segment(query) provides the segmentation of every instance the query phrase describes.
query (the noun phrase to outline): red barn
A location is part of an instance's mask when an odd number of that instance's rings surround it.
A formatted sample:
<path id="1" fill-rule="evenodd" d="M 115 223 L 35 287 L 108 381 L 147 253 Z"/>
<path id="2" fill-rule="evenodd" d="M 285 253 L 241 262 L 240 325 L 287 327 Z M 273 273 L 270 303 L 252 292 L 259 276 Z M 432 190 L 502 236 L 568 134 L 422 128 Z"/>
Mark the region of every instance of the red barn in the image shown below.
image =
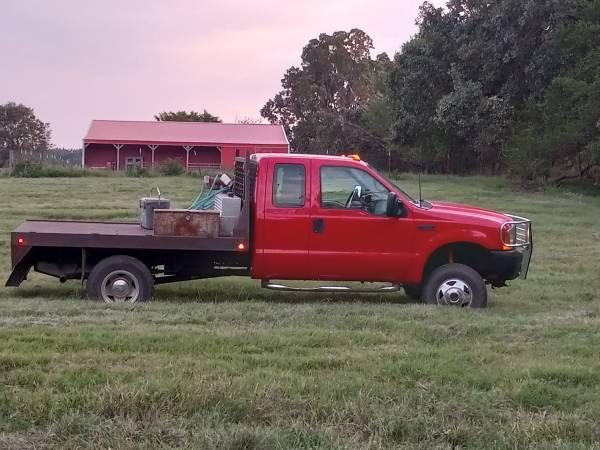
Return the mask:
<path id="1" fill-rule="evenodd" d="M 116 170 L 138 167 L 149 168 L 156 168 L 170 159 L 178 159 L 186 170 L 196 170 L 210 168 L 233 168 L 235 156 L 244 156 L 249 153 L 261 153 L 266 152 L 289 153 L 289 142 L 282 126 L 266 124 L 230 124 L 199 122 L 119 121 L 105 120 L 93 120 L 83 141 L 82 164 L 83 168 L 106 168 Z"/>

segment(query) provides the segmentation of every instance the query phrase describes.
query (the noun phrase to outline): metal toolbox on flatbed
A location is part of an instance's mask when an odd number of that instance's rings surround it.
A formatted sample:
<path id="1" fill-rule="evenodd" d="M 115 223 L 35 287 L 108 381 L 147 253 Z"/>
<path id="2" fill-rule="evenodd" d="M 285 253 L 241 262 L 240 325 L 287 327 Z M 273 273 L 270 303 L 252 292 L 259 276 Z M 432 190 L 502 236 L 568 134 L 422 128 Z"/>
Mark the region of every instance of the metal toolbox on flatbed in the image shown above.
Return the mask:
<path id="1" fill-rule="evenodd" d="M 156 209 L 154 212 L 154 234 L 158 236 L 189 236 L 209 238 L 217 238 L 219 234 L 219 211 L 211 210 L 162 209 Z"/>

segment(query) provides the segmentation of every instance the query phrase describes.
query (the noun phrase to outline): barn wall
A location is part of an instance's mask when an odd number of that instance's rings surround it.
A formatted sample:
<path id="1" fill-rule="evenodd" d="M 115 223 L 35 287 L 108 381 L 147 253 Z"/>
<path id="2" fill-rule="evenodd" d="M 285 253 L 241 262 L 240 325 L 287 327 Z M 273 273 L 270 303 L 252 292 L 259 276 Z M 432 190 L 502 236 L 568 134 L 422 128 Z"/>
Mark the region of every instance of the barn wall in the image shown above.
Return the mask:
<path id="1" fill-rule="evenodd" d="M 286 146 L 264 145 L 266 146 L 225 145 L 221 147 L 222 149 L 222 164 L 223 168 L 232 168 L 236 157 L 244 157 L 248 154 L 259 153 L 288 153 L 288 147 Z"/>
<path id="2" fill-rule="evenodd" d="M 233 168 L 236 156 L 244 157 L 248 154 L 257 153 L 288 153 L 288 147 L 277 145 L 243 145 L 227 144 L 219 147 L 220 151 L 217 147 L 195 146 L 190 152 L 190 170 L 196 170 L 200 168 L 220 166 L 225 169 Z M 85 148 L 85 168 L 111 168 L 116 169 L 116 148 L 111 144 L 99 144 L 91 143 Z M 152 168 L 152 154 L 150 148 L 144 144 L 126 144 L 120 150 L 119 166 L 121 170 L 125 170 L 127 157 L 142 157 L 144 168 Z M 160 145 L 155 151 L 154 168 L 159 167 L 170 159 L 177 159 L 184 168 L 186 164 L 186 152 L 182 145 Z"/>
<path id="3" fill-rule="evenodd" d="M 128 157 L 142 157 L 143 161 L 143 168 L 152 168 L 151 156 L 151 152 L 150 148 L 146 145 L 133 144 L 129 144 L 123 146 L 120 150 L 120 154 L 119 156 L 120 162 L 119 166 L 121 171 L 126 169 L 126 162 Z"/>
<path id="4" fill-rule="evenodd" d="M 196 170 L 206 168 L 219 168 L 221 165 L 221 153 L 217 147 L 210 147 L 196 146 L 190 152 L 190 159 L 189 157 L 190 170 Z"/>
<path id="5" fill-rule="evenodd" d="M 89 144 L 85 150 L 85 157 L 84 164 L 85 168 L 109 168 L 116 167 L 116 150 L 112 144 Z"/>
<path id="6" fill-rule="evenodd" d="M 159 168 L 158 167 L 164 164 L 170 159 L 174 159 L 178 160 L 183 167 L 185 167 L 186 161 L 186 152 L 182 146 L 174 146 L 160 145 L 155 151 L 155 167 Z"/>

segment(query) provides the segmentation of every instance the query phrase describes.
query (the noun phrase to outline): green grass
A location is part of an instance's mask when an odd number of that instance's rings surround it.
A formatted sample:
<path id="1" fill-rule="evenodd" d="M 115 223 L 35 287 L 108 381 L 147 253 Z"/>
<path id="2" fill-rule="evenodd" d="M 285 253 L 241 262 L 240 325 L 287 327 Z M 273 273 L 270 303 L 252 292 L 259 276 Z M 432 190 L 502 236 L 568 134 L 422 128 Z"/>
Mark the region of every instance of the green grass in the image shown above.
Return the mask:
<path id="1" fill-rule="evenodd" d="M 334 448 L 371 449 L 413 448 L 576 449 L 600 448 L 600 197 L 553 191 L 545 193 L 520 193 L 502 178 L 425 177 L 423 187 L 425 198 L 459 201 L 532 217 L 536 245 L 529 279 L 490 293 L 489 309 L 482 311 L 429 307 L 415 304 L 400 294 L 376 295 L 324 295 L 285 294 L 260 290 L 258 282 L 244 279 L 221 279 L 159 286 L 155 302 L 128 307 L 107 306 L 83 299 L 79 282 L 60 283 L 35 273 L 18 289 L 0 288 L 0 448 L 184 448 L 239 449 Z M 188 177 L 114 178 L 17 179 L 0 178 L 0 277 L 5 280 L 9 271 L 8 232 L 27 217 L 50 218 L 128 219 L 136 216 L 137 199 L 156 185 L 180 208 L 190 203 L 199 189 L 200 180 Z M 400 185 L 415 193 L 416 178 L 408 176 L 400 178 Z"/>

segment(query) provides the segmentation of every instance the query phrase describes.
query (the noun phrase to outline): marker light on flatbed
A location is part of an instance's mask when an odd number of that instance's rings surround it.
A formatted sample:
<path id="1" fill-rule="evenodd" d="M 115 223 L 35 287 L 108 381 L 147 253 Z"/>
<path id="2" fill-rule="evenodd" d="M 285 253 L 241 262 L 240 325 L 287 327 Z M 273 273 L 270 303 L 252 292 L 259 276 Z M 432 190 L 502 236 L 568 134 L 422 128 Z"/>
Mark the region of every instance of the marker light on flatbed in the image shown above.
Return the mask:
<path id="1" fill-rule="evenodd" d="M 17 238 L 17 244 L 21 246 L 24 246 L 25 244 L 25 239 L 21 236 Z"/>

